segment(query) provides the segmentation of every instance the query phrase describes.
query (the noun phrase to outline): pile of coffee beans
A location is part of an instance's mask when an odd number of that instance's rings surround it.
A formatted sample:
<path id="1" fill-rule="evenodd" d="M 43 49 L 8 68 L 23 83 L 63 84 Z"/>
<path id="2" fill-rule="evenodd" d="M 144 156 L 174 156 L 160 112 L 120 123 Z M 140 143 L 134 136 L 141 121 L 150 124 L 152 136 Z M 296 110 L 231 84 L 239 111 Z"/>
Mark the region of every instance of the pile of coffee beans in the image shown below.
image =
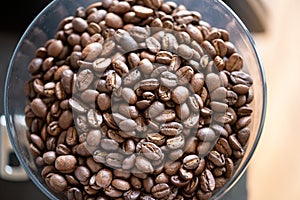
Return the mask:
<path id="1" fill-rule="evenodd" d="M 222 188 L 233 175 L 245 152 L 250 134 L 250 127 L 252 110 L 249 105 L 253 99 L 252 78 L 243 69 L 243 59 L 230 39 L 229 32 L 223 29 L 211 26 L 199 12 L 189 10 L 184 6 L 171 1 L 155 0 L 104 0 L 91 4 L 87 7 L 78 7 L 74 15 L 64 18 L 58 25 L 57 33 L 39 49 L 27 68 L 32 78 L 24 85 L 28 102 L 24 109 L 31 151 L 45 184 L 53 193 L 62 195 L 66 199 L 123 199 L 127 200 L 144 199 L 195 199 L 206 200 L 211 198 L 215 192 Z"/>

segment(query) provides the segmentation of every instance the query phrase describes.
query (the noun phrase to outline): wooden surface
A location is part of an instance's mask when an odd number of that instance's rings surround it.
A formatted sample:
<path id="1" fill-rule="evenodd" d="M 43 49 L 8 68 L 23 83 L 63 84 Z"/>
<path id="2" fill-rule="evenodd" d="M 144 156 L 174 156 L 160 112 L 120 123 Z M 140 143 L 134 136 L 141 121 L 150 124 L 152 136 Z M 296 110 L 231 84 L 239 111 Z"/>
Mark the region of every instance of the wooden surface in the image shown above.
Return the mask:
<path id="1" fill-rule="evenodd" d="M 264 65 L 267 81 L 268 96 L 266 120 L 261 140 L 248 169 L 248 182 L 249 200 L 263 200 L 267 199 L 274 200 L 300 200 L 300 98 L 300 61 L 300 38 L 300 0 L 275 0 L 271 1 L 265 1 L 270 11 L 268 29 L 268 33 L 253 35 Z"/>

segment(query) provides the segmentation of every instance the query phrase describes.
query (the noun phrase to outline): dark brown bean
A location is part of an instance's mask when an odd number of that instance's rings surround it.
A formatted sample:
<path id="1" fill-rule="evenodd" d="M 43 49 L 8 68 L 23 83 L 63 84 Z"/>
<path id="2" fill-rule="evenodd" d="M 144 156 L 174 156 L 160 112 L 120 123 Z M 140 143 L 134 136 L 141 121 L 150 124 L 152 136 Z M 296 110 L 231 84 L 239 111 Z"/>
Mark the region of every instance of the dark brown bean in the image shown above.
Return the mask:
<path id="1" fill-rule="evenodd" d="M 154 185 L 151 190 L 151 192 L 155 198 L 163 198 L 169 195 L 171 191 L 170 192 L 170 188 L 168 184 L 164 183 L 159 183 L 161 184 Z"/>

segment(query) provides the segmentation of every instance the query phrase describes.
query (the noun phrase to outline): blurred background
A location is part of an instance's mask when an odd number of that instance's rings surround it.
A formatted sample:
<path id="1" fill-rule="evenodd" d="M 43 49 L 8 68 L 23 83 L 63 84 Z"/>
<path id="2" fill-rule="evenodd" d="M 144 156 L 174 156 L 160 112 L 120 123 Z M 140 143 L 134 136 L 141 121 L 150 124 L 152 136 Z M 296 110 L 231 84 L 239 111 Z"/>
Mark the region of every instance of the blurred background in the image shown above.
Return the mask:
<path id="1" fill-rule="evenodd" d="M 299 167 L 300 163 L 300 139 L 299 130 L 300 96 L 299 92 L 300 80 L 300 69 L 299 65 L 300 53 L 298 46 L 300 47 L 300 43 L 298 38 L 300 31 L 300 0 L 274 0 L 270 1 L 264 0 L 224 0 L 237 14 L 242 20 L 252 34 L 263 63 L 267 81 L 268 96 L 267 107 L 267 112 L 263 134 L 246 173 L 228 195 L 223 199 L 238 200 L 263 200 L 267 199 L 278 200 L 284 199 L 291 200 L 300 200 L 300 171 Z M 0 76 L 2 91 L 5 78 L 5 72 L 14 49 L 23 32 L 36 15 L 51 1 L 49 0 L 28 0 L 15 2 L 9 0 L 7 8 L 0 12 L 0 67 L 1 71 Z M 1 199 L 20 199 L 26 193 L 27 199 L 46 199 L 42 193 L 28 180 L 24 180 L 20 182 L 8 181 L 0 176 L 0 193 Z M 18 162 L 12 153 L 9 157 L 11 165 L 18 166 Z M 1 96 L 0 102 L 3 106 L 3 99 Z M 17 188 L 19 192 L 10 192 Z M 2 106 L 0 112 L 4 113 Z M 2 136 L 0 141 L 4 141 Z M 1 156 L 1 164 L 3 160 Z"/>

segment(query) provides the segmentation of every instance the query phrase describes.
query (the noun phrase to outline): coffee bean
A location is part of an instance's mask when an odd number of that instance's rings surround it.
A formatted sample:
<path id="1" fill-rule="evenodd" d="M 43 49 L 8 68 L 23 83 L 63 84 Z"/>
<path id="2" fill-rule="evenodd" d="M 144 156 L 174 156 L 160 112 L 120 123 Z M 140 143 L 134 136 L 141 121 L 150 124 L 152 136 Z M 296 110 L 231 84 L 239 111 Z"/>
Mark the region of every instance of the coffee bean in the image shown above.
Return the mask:
<path id="1" fill-rule="evenodd" d="M 32 100 L 31 105 L 31 109 L 34 114 L 38 117 L 44 118 L 45 116 L 46 118 L 47 112 L 47 107 L 45 103 L 44 103 L 42 99 L 38 98 L 34 98 L 36 99 Z"/>
<path id="2" fill-rule="evenodd" d="M 250 135 L 250 128 L 247 126 L 239 130 L 237 134 L 237 138 L 241 145 L 244 146 L 246 145 L 249 139 Z"/>
<path id="3" fill-rule="evenodd" d="M 219 167 L 224 166 L 225 164 L 225 160 L 224 155 L 218 153 L 218 151 L 211 151 L 208 155 L 208 159 L 214 164 Z"/>
<path id="4" fill-rule="evenodd" d="M 243 58 L 237 53 L 233 53 L 229 58 L 226 63 L 226 70 L 230 71 L 234 71 L 239 70 L 243 67 Z"/>
<path id="5" fill-rule="evenodd" d="M 144 1 L 144 2 L 147 7 L 149 7 L 153 9 L 157 9 L 161 7 L 163 2 L 162 0 L 148 0 Z"/>
<path id="6" fill-rule="evenodd" d="M 88 88 L 92 82 L 94 78 L 94 75 L 92 71 L 88 69 L 83 69 L 85 70 L 80 71 L 77 77 L 76 81 L 75 85 L 76 84 L 78 90 L 81 91 L 82 91 Z"/>
<path id="7" fill-rule="evenodd" d="M 163 135 L 170 136 L 174 136 L 178 135 L 182 132 L 183 128 L 183 127 L 180 123 L 174 122 L 171 122 L 167 123 L 161 124 L 160 131 Z"/>
<path id="8" fill-rule="evenodd" d="M 163 72 L 162 73 L 160 77 L 160 80 L 162 84 L 163 85 L 168 88 L 173 88 L 177 86 L 178 82 L 177 75 L 172 73 L 173 72 L 165 71 Z"/>
<path id="9" fill-rule="evenodd" d="M 172 99 L 175 103 L 180 104 L 184 103 L 186 101 L 190 94 L 189 90 L 186 87 L 182 86 L 177 86 L 172 92 Z"/>
<path id="10" fill-rule="evenodd" d="M 225 160 L 225 164 L 226 170 L 225 177 L 228 178 L 232 177 L 234 169 L 234 165 L 233 161 L 229 158 L 226 158 Z"/>
<path id="11" fill-rule="evenodd" d="M 69 189 L 68 188 L 67 195 L 66 193 L 67 199 L 71 200 L 69 199 L 74 199 L 78 200 L 83 199 L 83 196 L 81 192 L 78 188 L 74 187 Z"/>
<path id="12" fill-rule="evenodd" d="M 51 40 L 49 45 L 47 47 L 47 52 L 50 57 L 58 57 L 62 51 L 64 46 L 63 45 L 62 41 L 60 40 L 52 39 L 54 40 Z"/>
<path id="13" fill-rule="evenodd" d="M 88 168 L 84 166 L 80 166 L 76 168 L 74 172 L 74 174 L 77 179 L 78 180 L 82 183 L 87 182 L 91 175 L 90 172 Z"/>
<path id="14" fill-rule="evenodd" d="M 248 86 L 252 85 L 253 81 L 249 74 L 244 73 L 246 72 L 240 71 L 234 71 L 232 72 L 231 72 L 230 76 L 230 80 L 235 84 L 243 84 Z"/>
<path id="15" fill-rule="evenodd" d="M 215 188 L 215 180 L 213 176 L 213 175 L 210 170 L 206 169 L 205 171 L 204 169 L 204 173 L 203 171 L 200 177 L 200 185 L 201 189 L 205 192 L 212 192 Z"/>
<path id="16" fill-rule="evenodd" d="M 192 49 L 188 46 L 184 44 L 180 44 L 177 49 L 178 55 L 187 60 L 189 60 L 193 57 L 193 53 Z"/>
<path id="17" fill-rule="evenodd" d="M 200 161 L 198 156 L 196 155 L 190 155 L 186 156 L 183 160 L 183 164 L 184 168 L 186 168 L 188 170 L 192 170 L 198 167 L 199 164 L 199 160 Z"/>
<path id="18" fill-rule="evenodd" d="M 107 26 L 115 29 L 122 28 L 123 24 L 123 22 L 122 18 L 117 15 L 113 13 L 107 13 L 105 17 L 105 21 Z"/>
<path id="19" fill-rule="evenodd" d="M 52 173 L 50 173 L 46 176 L 45 181 L 46 183 L 49 188 L 53 191 L 57 193 L 62 192 L 66 189 L 68 185 L 67 182 L 63 176 L 58 174 Z"/>
<path id="20" fill-rule="evenodd" d="M 148 8 L 143 6 L 138 5 L 134 5 L 132 8 L 132 9 L 135 13 L 137 17 L 142 18 L 147 18 L 153 15 L 153 11 L 154 13 L 153 9 Z"/>
<path id="21" fill-rule="evenodd" d="M 166 144 L 168 148 L 172 150 L 179 149 L 183 147 L 185 143 L 183 135 L 179 134 L 181 135 L 179 135 L 175 137 L 170 138 L 166 140 Z"/>
<path id="22" fill-rule="evenodd" d="M 237 121 L 236 126 L 237 130 L 239 130 L 247 126 L 251 123 L 251 118 L 250 116 L 246 116 L 241 118 Z"/>
<path id="23" fill-rule="evenodd" d="M 124 156 L 122 154 L 118 153 L 109 153 L 106 157 L 106 163 L 110 166 L 116 168 L 121 168 L 123 160 L 124 160 Z"/>
<path id="24" fill-rule="evenodd" d="M 165 197 L 169 195 L 171 191 L 170 190 L 169 186 L 165 183 L 160 183 L 158 184 L 153 186 L 151 190 L 151 192 L 155 198 L 159 198 L 160 199 Z"/>
<path id="25" fill-rule="evenodd" d="M 128 190 L 128 191 L 123 194 L 123 195 L 125 199 L 126 200 L 135 200 L 139 199 L 140 195 L 140 191 L 138 190 Z"/>
<path id="26" fill-rule="evenodd" d="M 86 61 L 93 61 L 93 60 L 97 59 L 97 57 L 101 54 L 103 47 L 100 43 L 96 42 L 95 42 L 88 44 L 82 51 L 82 59 L 84 59 Z"/>
<path id="27" fill-rule="evenodd" d="M 151 160 L 160 160 L 162 157 L 162 152 L 160 148 L 155 144 L 150 142 L 144 142 L 141 146 L 141 151 L 145 156 L 146 157 Z"/>
<path id="28" fill-rule="evenodd" d="M 199 43 L 201 43 L 203 40 L 203 36 L 200 30 L 195 26 L 191 24 L 189 24 L 186 28 L 187 33 L 191 36 L 192 39 Z"/>
<path id="29" fill-rule="evenodd" d="M 127 181 L 120 179 L 113 179 L 111 184 L 117 189 L 122 191 L 126 191 L 130 189 L 131 186 L 130 185 Z"/>
<path id="30" fill-rule="evenodd" d="M 158 41 L 153 37 L 148 37 L 145 41 L 146 45 L 150 52 L 155 53 L 159 52 L 159 51 L 161 48 L 160 42 Z"/>
<path id="31" fill-rule="evenodd" d="M 131 104 L 135 104 L 137 100 L 137 97 L 134 91 L 130 88 L 123 88 L 121 94 L 122 92 L 122 96 L 127 103 Z"/>
<path id="32" fill-rule="evenodd" d="M 174 120 L 175 120 L 176 116 L 176 115 L 175 111 L 170 109 L 167 109 L 163 111 L 160 116 L 155 117 L 155 121 L 159 122 L 160 123 L 170 122 Z"/>
<path id="33" fill-rule="evenodd" d="M 139 88 L 143 89 L 141 90 L 147 90 L 147 91 L 151 90 L 149 91 L 156 90 L 159 86 L 159 81 L 157 79 L 151 78 L 152 79 L 147 79 L 141 80 L 138 84 Z"/>
<path id="34" fill-rule="evenodd" d="M 139 155 L 136 159 L 135 165 L 139 171 L 140 170 L 141 172 L 148 173 L 152 173 L 154 170 L 152 165 L 149 160 L 144 157 L 140 156 Z"/>
<path id="35" fill-rule="evenodd" d="M 147 118 L 150 118 L 151 119 L 156 117 L 162 113 L 165 109 L 165 108 L 164 104 L 158 101 L 154 101 L 156 102 L 153 102 L 147 110 Z"/>
<path id="36" fill-rule="evenodd" d="M 93 68 L 96 72 L 103 73 L 106 69 L 111 63 L 111 59 L 109 58 L 100 58 L 96 59 L 93 63 Z"/>
<path id="37" fill-rule="evenodd" d="M 68 102 L 72 110 L 79 113 L 86 113 L 88 110 L 87 106 L 86 106 L 77 99 L 75 98 L 70 98 Z"/>

